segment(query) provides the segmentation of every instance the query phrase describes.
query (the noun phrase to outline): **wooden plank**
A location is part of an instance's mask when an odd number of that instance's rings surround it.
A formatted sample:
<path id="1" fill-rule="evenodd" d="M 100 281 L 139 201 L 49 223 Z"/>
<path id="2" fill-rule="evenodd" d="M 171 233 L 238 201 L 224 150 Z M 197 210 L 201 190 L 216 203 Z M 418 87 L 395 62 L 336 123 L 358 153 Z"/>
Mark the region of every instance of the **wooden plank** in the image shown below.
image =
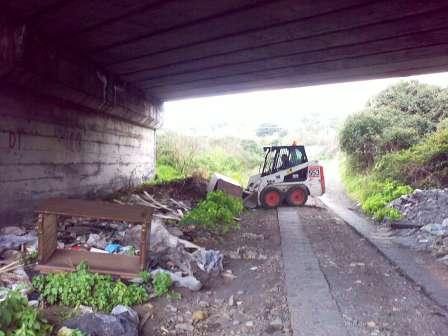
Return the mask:
<path id="1" fill-rule="evenodd" d="M 75 270 L 77 265 L 84 261 L 88 263 L 91 272 L 115 275 L 125 278 L 132 278 L 138 276 L 141 269 L 139 259 L 139 257 L 135 256 L 89 252 L 85 251 L 76 251 L 65 249 L 57 249 L 52 256 L 47 262 L 41 262 L 35 267 L 37 271 L 46 272 L 56 272 L 65 271 L 70 272 Z"/>
<path id="2" fill-rule="evenodd" d="M 141 237 L 140 258 L 140 270 L 142 271 L 146 270 L 146 266 L 147 262 L 146 261 L 147 257 L 147 253 L 149 249 L 148 238 L 148 234 L 150 233 L 151 227 L 151 221 L 146 221 L 142 224 L 141 229 Z"/>
<path id="3" fill-rule="evenodd" d="M 39 255 L 39 260 L 42 262 L 46 262 L 53 254 L 57 247 L 57 216 L 50 214 L 44 214 L 39 220 L 38 225 L 40 225 L 40 230 L 42 230 L 42 234 L 39 237 L 38 245 Z"/>
<path id="4" fill-rule="evenodd" d="M 36 209 L 36 213 L 51 214 L 64 215 L 76 217 L 80 217 L 95 218 L 109 220 L 118 220 L 133 223 L 142 223 L 150 219 L 153 211 L 153 209 L 145 206 L 127 205 L 123 205 L 99 201 L 90 201 L 71 199 L 51 198 L 40 203 Z"/>

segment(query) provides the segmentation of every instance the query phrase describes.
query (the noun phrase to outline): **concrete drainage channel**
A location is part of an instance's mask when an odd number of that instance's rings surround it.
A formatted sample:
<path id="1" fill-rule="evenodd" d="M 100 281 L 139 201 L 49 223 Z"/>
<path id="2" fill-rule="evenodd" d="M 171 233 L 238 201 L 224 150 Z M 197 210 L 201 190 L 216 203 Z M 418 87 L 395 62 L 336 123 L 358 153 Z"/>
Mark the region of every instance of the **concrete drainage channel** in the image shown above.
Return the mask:
<path id="1" fill-rule="evenodd" d="M 439 305 L 443 310 L 448 311 L 448 273 L 445 266 L 426 253 L 420 252 L 406 247 L 402 247 L 394 242 L 378 237 L 374 226 L 361 216 L 345 208 L 340 206 L 324 195 L 320 199 L 327 207 L 343 220 L 368 241 L 383 255 L 394 265 L 398 268 L 401 273 L 410 280 L 422 288 L 423 292 Z"/>
<path id="2" fill-rule="evenodd" d="M 296 208 L 278 207 L 278 218 L 280 229 L 287 295 L 287 298 L 291 316 L 291 325 L 294 335 L 312 335 L 316 336 L 333 335 L 343 336 L 348 334 L 336 303 L 332 296 L 327 282 L 319 267 L 318 261 L 311 248 L 310 244 L 303 231 L 303 225 L 298 216 Z"/>

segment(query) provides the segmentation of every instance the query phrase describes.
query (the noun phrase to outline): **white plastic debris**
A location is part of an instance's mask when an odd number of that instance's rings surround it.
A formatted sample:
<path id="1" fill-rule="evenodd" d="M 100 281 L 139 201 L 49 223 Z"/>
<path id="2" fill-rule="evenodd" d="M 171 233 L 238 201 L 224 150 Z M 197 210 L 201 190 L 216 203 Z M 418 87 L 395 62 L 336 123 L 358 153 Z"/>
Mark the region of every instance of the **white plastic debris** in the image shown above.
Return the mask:
<path id="1" fill-rule="evenodd" d="M 193 276 L 189 275 L 190 276 L 182 276 L 182 272 L 177 272 L 175 273 L 159 268 L 151 272 L 151 276 L 154 277 L 160 272 L 163 272 L 169 274 L 174 284 L 179 287 L 184 287 L 189 289 L 193 291 L 199 291 L 202 287 L 202 283 Z"/>
<path id="2" fill-rule="evenodd" d="M 427 232 L 433 235 L 440 236 L 444 236 L 448 235 L 448 226 L 447 226 L 440 224 L 428 224 L 424 226 L 423 225 L 422 230 Z"/>
<path id="3" fill-rule="evenodd" d="M 193 255 L 200 269 L 208 273 L 220 273 L 223 269 L 222 260 L 223 262 L 223 255 L 220 251 L 214 250 L 209 250 L 201 249 L 196 251 Z"/>

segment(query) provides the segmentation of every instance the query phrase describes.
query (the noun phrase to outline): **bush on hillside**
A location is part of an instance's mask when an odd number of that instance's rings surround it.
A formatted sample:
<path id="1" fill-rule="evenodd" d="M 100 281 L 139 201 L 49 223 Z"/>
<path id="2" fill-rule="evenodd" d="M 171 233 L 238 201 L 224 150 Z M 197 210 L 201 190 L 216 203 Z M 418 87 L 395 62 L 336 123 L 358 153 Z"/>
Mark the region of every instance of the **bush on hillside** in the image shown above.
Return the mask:
<path id="1" fill-rule="evenodd" d="M 370 101 L 367 109 L 348 118 L 340 132 L 340 147 L 350 158 L 355 168 L 366 169 L 371 168 L 382 155 L 410 148 L 420 142 L 423 138 L 437 129 L 437 123 L 447 116 L 448 106 L 448 90 L 425 84 L 421 84 L 415 81 L 396 84 L 383 91 Z"/>
<path id="2" fill-rule="evenodd" d="M 423 142 L 413 146 L 408 149 L 384 155 L 379 159 L 374 168 L 374 173 L 386 179 L 392 179 L 418 188 L 429 187 L 443 187 L 448 186 L 448 128 L 440 128 L 438 131 L 430 135 Z"/>

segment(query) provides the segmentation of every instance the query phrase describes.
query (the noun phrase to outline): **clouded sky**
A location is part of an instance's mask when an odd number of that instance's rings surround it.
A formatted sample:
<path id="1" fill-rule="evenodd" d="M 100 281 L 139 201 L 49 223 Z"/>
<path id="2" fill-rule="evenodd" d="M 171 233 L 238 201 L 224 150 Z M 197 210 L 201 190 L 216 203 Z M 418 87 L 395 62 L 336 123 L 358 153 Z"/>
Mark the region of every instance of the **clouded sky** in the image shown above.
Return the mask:
<path id="1" fill-rule="evenodd" d="M 180 131 L 191 129 L 206 130 L 219 123 L 225 123 L 239 125 L 272 122 L 284 126 L 293 115 L 318 113 L 327 116 L 341 115 L 345 116 L 360 110 L 364 107 L 369 97 L 373 96 L 390 85 L 402 80 L 416 79 L 422 82 L 447 87 L 448 83 L 448 72 L 419 76 L 363 81 L 298 88 L 255 92 L 167 102 L 164 105 L 164 128 Z"/>

